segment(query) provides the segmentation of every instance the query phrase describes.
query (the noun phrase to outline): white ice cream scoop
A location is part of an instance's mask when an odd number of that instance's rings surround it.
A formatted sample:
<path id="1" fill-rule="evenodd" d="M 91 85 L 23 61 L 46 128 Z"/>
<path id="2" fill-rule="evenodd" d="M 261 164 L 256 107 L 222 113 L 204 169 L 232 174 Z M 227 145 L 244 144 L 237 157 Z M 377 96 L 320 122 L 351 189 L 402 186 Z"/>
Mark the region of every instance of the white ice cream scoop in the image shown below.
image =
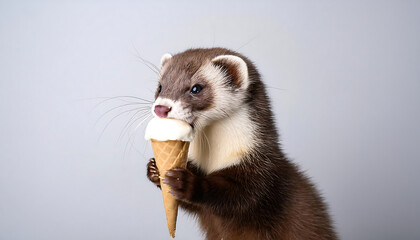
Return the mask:
<path id="1" fill-rule="evenodd" d="M 148 140 L 154 139 L 160 141 L 175 140 L 179 140 L 189 142 L 193 141 L 193 130 L 191 126 L 186 122 L 181 120 L 175 119 L 163 118 L 159 118 L 155 117 L 149 122 L 146 128 L 145 135 L 145 139 Z"/>

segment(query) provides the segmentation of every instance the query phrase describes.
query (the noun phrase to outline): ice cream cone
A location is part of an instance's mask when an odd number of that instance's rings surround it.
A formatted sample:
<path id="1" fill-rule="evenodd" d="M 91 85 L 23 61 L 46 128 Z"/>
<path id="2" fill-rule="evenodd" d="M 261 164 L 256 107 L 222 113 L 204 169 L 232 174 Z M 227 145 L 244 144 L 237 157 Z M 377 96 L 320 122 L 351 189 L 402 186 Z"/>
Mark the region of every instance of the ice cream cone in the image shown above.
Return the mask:
<path id="1" fill-rule="evenodd" d="M 188 155 L 189 142 L 177 140 L 159 141 L 151 139 L 155 160 L 161 176 L 164 177 L 166 172 L 167 171 L 176 167 L 186 168 L 186 166 Z M 163 199 L 166 215 L 168 228 L 170 236 L 173 238 L 175 237 L 176 222 L 177 218 L 178 206 L 178 202 L 170 192 L 170 187 L 164 184 L 161 178 L 161 186 Z"/>

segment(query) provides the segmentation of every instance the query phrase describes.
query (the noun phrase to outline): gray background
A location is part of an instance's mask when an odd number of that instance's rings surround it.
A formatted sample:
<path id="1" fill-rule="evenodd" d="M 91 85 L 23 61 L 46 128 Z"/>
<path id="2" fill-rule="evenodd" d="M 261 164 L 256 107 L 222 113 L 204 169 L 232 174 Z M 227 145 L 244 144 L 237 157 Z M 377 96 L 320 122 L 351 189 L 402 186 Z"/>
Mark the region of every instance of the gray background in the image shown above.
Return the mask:
<path id="1" fill-rule="evenodd" d="M 135 131 L 135 124 L 129 128 L 129 133 L 119 137 L 131 115 L 124 113 L 106 127 L 110 119 L 135 105 L 127 105 L 109 112 L 113 107 L 129 103 L 124 99 L 113 99 L 96 106 L 105 97 L 132 95 L 152 100 L 157 76 L 140 61 L 139 56 L 157 65 L 163 52 L 177 53 L 191 47 L 223 46 L 242 52 L 256 63 L 268 86 L 285 152 L 311 177 L 326 198 L 340 235 L 344 239 L 420 239 L 420 192 L 418 173 L 420 169 L 420 107 L 420 1 L 296 1 L 278 2 L 212 1 L 197 3 L 182 1 L 77 1 L 0 1 L 0 239 L 169 239 L 166 227 L 160 192 L 145 178 L 145 164 L 152 155 L 150 145 L 143 140 L 144 124 Z M 177 239 L 200 239 L 201 235 L 193 218 L 181 212 L 177 232 Z"/>

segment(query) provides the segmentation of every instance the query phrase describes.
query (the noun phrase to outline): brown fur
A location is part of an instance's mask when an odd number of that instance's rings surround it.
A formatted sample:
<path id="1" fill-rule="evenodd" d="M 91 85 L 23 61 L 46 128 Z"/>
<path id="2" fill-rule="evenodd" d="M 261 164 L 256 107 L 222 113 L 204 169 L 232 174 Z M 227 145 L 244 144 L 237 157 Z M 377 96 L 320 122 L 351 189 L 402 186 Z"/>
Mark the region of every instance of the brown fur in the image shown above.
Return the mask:
<path id="1" fill-rule="evenodd" d="M 254 149 L 244 154 L 239 164 L 207 174 L 201 171 L 199 167 L 189 162 L 187 169 L 176 168 L 166 173 L 164 183 L 171 186 L 173 195 L 179 200 L 181 206 L 187 211 L 197 216 L 201 227 L 205 233 L 206 239 L 243 239 L 337 239 L 324 202 L 313 185 L 283 153 L 280 147 L 269 100 L 265 88 L 255 67 L 247 58 L 235 52 L 220 48 L 213 49 L 192 49 L 174 56 L 167 67 L 161 78 L 162 90 L 161 95 L 175 99 L 181 99 L 191 103 L 195 112 L 212 106 L 212 92 L 210 82 L 200 98 L 194 99 L 186 93 L 194 81 L 192 77 L 202 65 L 217 56 L 228 54 L 240 57 L 247 63 L 250 82 L 243 106 L 249 108 L 253 117 L 252 122 L 257 128 L 257 139 L 262 139 L 261 143 Z M 229 64 L 219 62 L 214 65 L 226 74 L 226 86 L 239 85 L 235 71 Z M 152 158 L 148 166 L 148 178 L 159 186 L 159 173 Z"/>

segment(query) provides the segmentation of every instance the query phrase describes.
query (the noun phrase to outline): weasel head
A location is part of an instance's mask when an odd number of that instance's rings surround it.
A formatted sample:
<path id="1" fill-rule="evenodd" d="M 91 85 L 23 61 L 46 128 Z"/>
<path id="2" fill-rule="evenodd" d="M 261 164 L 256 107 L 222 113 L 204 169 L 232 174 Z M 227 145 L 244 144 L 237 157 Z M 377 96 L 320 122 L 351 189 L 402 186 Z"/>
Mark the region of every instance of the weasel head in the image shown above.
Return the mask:
<path id="1" fill-rule="evenodd" d="M 214 48 L 216 49 L 193 49 L 174 55 L 164 54 L 161 60 L 161 69 L 158 84 L 155 95 L 155 101 L 152 108 L 152 113 L 156 116 L 162 118 L 171 118 L 183 120 L 189 123 L 193 127 L 195 131 L 199 131 L 214 122 L 227 118 L 242 108 L 247 98 L 247 90 L 250 83 L 247 64 L 243 57 L 236 53 L 225 49 Z"/>

